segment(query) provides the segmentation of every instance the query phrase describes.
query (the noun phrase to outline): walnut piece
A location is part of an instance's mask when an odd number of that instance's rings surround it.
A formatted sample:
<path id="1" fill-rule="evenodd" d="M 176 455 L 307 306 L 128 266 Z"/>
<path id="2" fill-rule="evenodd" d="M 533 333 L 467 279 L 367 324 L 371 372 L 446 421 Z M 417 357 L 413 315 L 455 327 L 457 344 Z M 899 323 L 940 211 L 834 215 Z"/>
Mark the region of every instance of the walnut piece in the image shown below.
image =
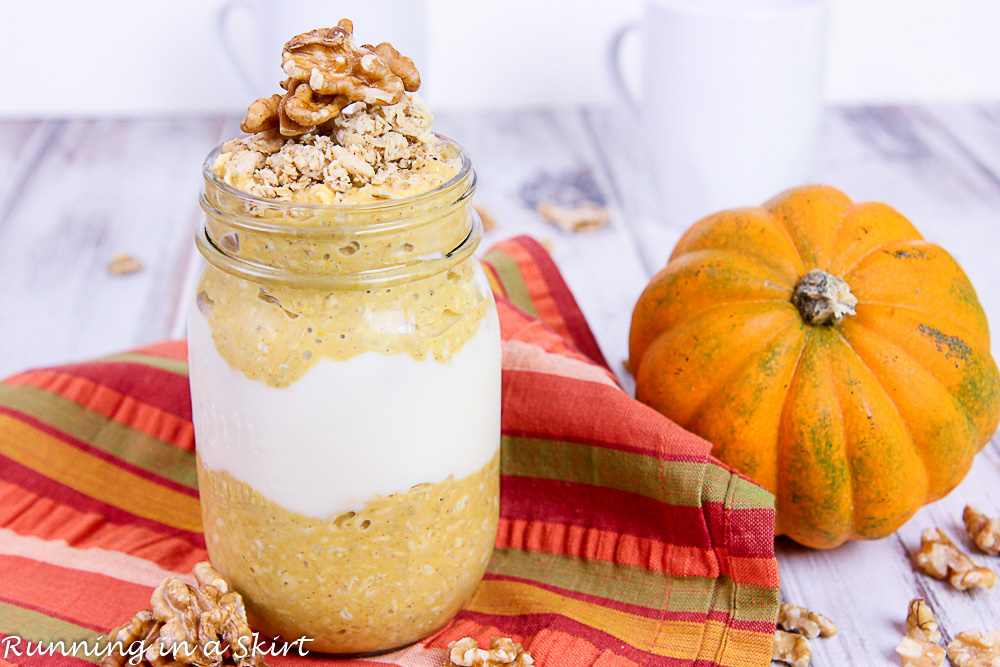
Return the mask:
<path id="1" fill-rule="evenodd" d="M 809 667 L 811 660 L 811 650 L 807 639 L 801 634 L 789 632 L 778 629 L 775 634 L 772 652 L 772 660 L 789 664 L 793 667 Z"/>
<path id="2" fill-rule="evenodd" d="M 522 645 L 514 642 L 510 639 L 497 637 L 490 641 L 489 650 L 479 648 L 477 642 L 469 636 L 462 639 L 448 643 L 450 664 L 457 667 L 527 667 L 534 664 L 534 660 L 528 652 L 524 651 Z"/>
<path id="3" fill-rule="evenodd" d="M 931 609 L 922 598 L 916 598 L 910 602 L 906 621 L 909 637 L 935 643 L 941 640 L 941 636 L 936 619 Z"/>
<path id="4" fill-rule="evenodd" d="M 369 104 L 395 104 L 401 100 L 404 90 L 416 91 L 420 81 L 412 60 L 402 56 L 390 44 L 382 43 L 376 50 L 369 46 L 355 46 L 353 38 L 353 23 L 343 18 L 336 27 L 311 31 L 294 37 L 285 44 L 282 54 L 282 69 L 293 79 L 307 82 L 315 92 L 326 95 L 345 95 L 353 101 L 362 101 Z M 405 82 L 401 74 L 406 76 Z"/>
<path id="5" fill-rule="evenodd" d="M 283 101 L 282 95 L 274 94 L 269 98 L 261 98 L 251 103 L 240 125 L 242 131 L 252 133 L 279 129 L 279 108 Z"/>
<path id="6" fill-rule="evenodd" d="M 1000 554 L 1000 519 L 989 518 L 972 505 L 964 507 L 963 520 L 969 535 L 973 542 L 982 552 L 992 555 Z"/>
<path id="7" fill-rule="evenodd" d="M 790 603 L 782 603 L 780 607 L 777 624 L 782 629 L 791 632 L 797 632 L 808 638 L 813 638 L 818 636 L 829 637 L 837 634 L 837 626 L 828 618 L 823 615 Z"/>
<path id="8" fill-rule="evenodd" d="M 343 18 L 336 27 L 315 30 L 295 36 L 284 45 L 282 53 L 282 68 L 289 78 L 280 84 L 286 93 L 259 99 L 251 104 L 240 125 L 242 130 L 249 133 L 278 129 L 283 136 L 300 136 L 329 122 L 351 103 L 360 102 L 371 105 L 396 105 L 403 99 L 404 93 L 416 91 L 420 85 L 420 76 L 412 60 L 400 54 L 391 44 L 384 42 L 375 47 L 364 45 L 359 47 L 354 44 L 352 21 Z"/>
<path id="9" fill-rule="evenodd" d="M 138 643 L 138 651 L 148 643 L 150 636 L 159 629 L 159 624 L 148 610 L 144 610 L 135 614 L 128 622 L 114 629 L 108 634 L 109 648 L 102 660 L 101 665 L 108 667 L 123 667 L 138 653 L 128 651 Z"/>
<path id="10" fill-rule="evenodd" d="M 606 225 L 610 221 L 611 217 L 609 210 L 592 202 L 585 202 L 572 206 L 564 206 L 550 202 L 543 202 L 537 208 L 538 213 L 545 219 L 565 231 L 574 232 L 594 231 Z"/>
<path id="11" fill-rule="evenodd" d="M 256 648 L 252 632 L 248 624 L 242 599 L 206 561 L 195 565 L 194 572 L 199 587 L 191 586 L 174 577 L 165 578 L 154 590 L 151 597 L 151 610 L 140 611 L 126 623 L 112 630 L 107 637 L 113 646 L 101 661 L 105 667 L 122 667 L 126 664 L 158 667 L 162 665 L 212 667 L 227 665 L 242 667 L 266 667 Z"/>
<path id="12" fill-rule="evenodd" d="M 900 656 L 903 667 L 940 667 L 944 660 L 946 653 L 944 648 L 928 641 L 910 636 L 904 636 L 895 650 Z"/>
<path id="13" fill-rule="evenodd" d="M 930 528 L 923 531 L 921 538 L 922 542 L 920 551 L 915 556 L 916 565 L 927 574 L 938 579 L 947 579 L 956 589 L 965 590 L 973 587 L 992 588 L 997 582 L 996 574 L 988 568 L 978 566 L 966 555 L 957 549 L 950 539 L 937 529 Z"/>
<path id="14" fill-rule="evenodd" d="M 111 259 L 107 265 L 108 272 L 115 275 L 125 275 L 137 272 L 143 269 L 144 265 L 141 260 L 128 253 L 118 253 Z"/>
<path id="15" fill-rule="evenodd" d="M 908 629 L 907 633 L 896 648 L 896 652 L 900 655 L 903 667 L 938 667 L 942 664 L 945 657 L 945 649 L 935 644 L 941 637 L 937 622 L 930 608 L 922 598 L 915 598 L 910 602 L 906 621 Z"/>
<path id="16" fill-rule="evenodd" d="M 374 47 L 365 44 L 363 48 L 369 49 L 379 56 L 388 66 L 393 73 L 400 78 L 406 91 L 415 91 L 419 89 L 421 81 L 419 73 L 411 58 L 402 56 L 390 43 L 384 42 Z"/>
<path id="17" fill-rule="evenodd" d="M 1000 630 L 984 634 L 977 629 L 959 633 L 953 641 L 948 644 L 947 655 L 954 667 L 989 667 L 1000 664 L 1000 648 L 998 644 L 1000 640 Z"/>

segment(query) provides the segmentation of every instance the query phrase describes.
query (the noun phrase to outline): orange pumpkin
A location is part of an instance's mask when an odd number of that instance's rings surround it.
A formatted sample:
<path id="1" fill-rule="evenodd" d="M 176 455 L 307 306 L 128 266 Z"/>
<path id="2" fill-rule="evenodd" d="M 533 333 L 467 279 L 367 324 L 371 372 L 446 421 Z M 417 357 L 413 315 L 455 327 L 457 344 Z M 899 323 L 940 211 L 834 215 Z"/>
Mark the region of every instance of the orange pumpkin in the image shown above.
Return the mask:
<path id="1" fill-rule="evenodd" d="M 785 192 L 761 207 L 724 211 L 697 222 L 679 241 L 666 268 L 652 279 L 634 310 L 630 335 L 630 363 L 640 400 L 715 444 L 714 455 L 775 493 L 777 532 L 808 546 L 828 549 L 850 539 L 888 536 L 923 505 L 949 493 L 967 473 L 974 456 L 992 436 L 1000 417 L 1000 379 L 990 352 L 986 318 L 969 281 L 957 263 L 940 247 L 926 241 L 902 215 L 883 203 L 852 203 L 843 193 L 829 186 L 808 186 Z"/>

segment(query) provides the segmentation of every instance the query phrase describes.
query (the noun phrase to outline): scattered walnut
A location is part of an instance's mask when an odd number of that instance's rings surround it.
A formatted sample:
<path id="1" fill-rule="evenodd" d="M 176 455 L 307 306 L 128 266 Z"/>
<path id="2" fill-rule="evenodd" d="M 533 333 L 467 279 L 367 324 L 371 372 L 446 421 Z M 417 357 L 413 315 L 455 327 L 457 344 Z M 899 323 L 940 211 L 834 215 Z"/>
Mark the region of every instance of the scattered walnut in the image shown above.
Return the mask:
<path id="1" fill-rule="evenodd" d="M 993 555 L 1000 553 L 1000 519 L 990 518 L 986 516 L 973 506 L 969 505 L 964 508 L 963 519 L 970 537 L 978 548 L 985 553 Z"/>
<path id="2" fill-rule="evenodd" d="M 572 206 L 564 206 L 549 202 L 543 202 L 538 206 L 537 211 L 542 217 L 565 231 L 576 232 L 581 232 L 597 230 L 606 225 L 612 218 L 607 208 L 602 207 L 592 202 L 586 202 Z"/>
<path id="3" fill-rule="evenodd" d="M 896 652 L 900 655 L 903 667 L 937 667 L 942 664 L 945 657 L 945 650 L 935 643 L 940 640 L 941 635 L 939 631 L 937 622 L 930 608 L 922 598 L 916 598 L 910 602 L 906 619 L 908 631 L 896 648 Z"/>
<path id="4" fill-rule="evenodd" d="M 482 222 L 484 231 L 491 231 L 497 228 L 497 224 L 496 220 L 485 207 L 478 204 L 473 204 L 473 207 L 478 214 Z"/>
<path id="5" fill-rule="evenodd" d="M 114 629 L 108 634 L 109 648 L 102 660 L 101 665 L 107 667 L 123 667 L 137 654 L 129 651 L 130 647 L 139 642 L 141 647 L 148 645 L 151 634 L 155 637 L 155 633 L 159 628 L 159 624 L 148 610 L 144 610 L 135 614 L 128 622 Z M 131 664 L 135 664 L 134 660 Z"/>
<path id="6" fill-rule="evenodd" d="M 772 661 L 776 661 L 786 663 L 795 667 L 809 667 L 811 660 L 811 650 L 807 639 L 802 635 L 785 631 L 778 629 L 775 633 L 772 654 Z"/>
<path id="7" fill-rule="evenodd" d="M 947 579 L 956 589 L 965 590 L 974 587 L 991 588 L 996 584 L 997 578 L 995 573 L 988 568 L 977 566 L 968 556 L 963 553 L 938 529 L 932 528 L 923 531 L 921 548 L 914 558 L 918 567 L 930 576 L 940 579 Z"/>
<path id="8" fill-rule="evenodd" d="M 906 621 L 908 630 L 908 635 L 913 638 L 935 643 L 941 640 L 941 636 L 936 619 L 931 609 L 922 598 L 916 598 L 910 602 Z"/>
<path id="9" fill-rule="evenodd" d="M 477 642 L 470 637 L 448 643 L 450 664 L 459 667 L 527 667 L 534 664 L 534 660 L 528 652 L 524 651 L 522 645 L 514 642 L 508 638 L 493 638 L 490 643 L 489 650 L 479 648 Z"/>
<path id="10" fill-rule="evenodd" d="M 960 633 L 948 645 L 946 654 L 954 667 L 989 667 L 1000 664 L 1000 648 L 997 643 L 1000 639 L 1000 630 L 984 634 L 976 629 Z"/>
<path id="11" fill-rule="evenodd" d="M 903 667 L 941 667 L 946 654 L 945 649 L 931 642 L 910 636 L 904 636 L 896 648 L 896 652 L 900 655 Z"/>
<path id="12" fill-rule="evenodd" d="M 782 603 L 779 609 L 778 626 L 789 632 L 797 632 L 808 638 L 812 638 L 817 636 L 828 637 L 836 635 L 837 627 L 831 620 L 823 615 L 790 603 Z"/>
<path id="13" fill-rule="evenodd" d="M 125 624 L 112 630 L 108 635 L 112 648 L 102 660 L 104 667 L 122 667 L 127 663 L 133 665 L 181 665 L 216 666 L 225 664 L 240 667 L 265 667 L 260 655 L 256 653 L 252 633 L 248 624 L 242 599 L 208 563 L 198 563 L 193 570 L 199 585 L 196 589 L 174 577 L 165 578 L 154 590 L 151 597 L 152 611 L 142 610 Z"/>
<path id="14" fill-rule="evenodd" d="M 141 271 L 144 267 L 144 263 L 132 255 L 127 253 L 119 253 L 114 255 L 107 265 L 108 272 L 115 275 L 125 275 Z"/>

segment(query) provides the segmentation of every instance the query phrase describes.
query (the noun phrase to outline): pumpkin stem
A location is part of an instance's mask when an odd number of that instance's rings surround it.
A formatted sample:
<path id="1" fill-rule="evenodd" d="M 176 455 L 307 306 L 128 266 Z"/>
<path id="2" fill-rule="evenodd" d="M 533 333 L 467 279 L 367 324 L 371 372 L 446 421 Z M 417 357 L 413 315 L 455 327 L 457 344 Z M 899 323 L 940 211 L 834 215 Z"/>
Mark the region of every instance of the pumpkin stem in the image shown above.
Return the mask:
<path id="1" fill-rule="evenodd" d="M 849 285 L 842 279 L 819 269 L 813 269 L 800 279 L 793 291 L 792 302 L 798 309 L 803 320 L 810 325 L 828 325 L 842 320 L 845 315 L 856 315 L 855 307 L 859 300 L 851 293 Z"/>

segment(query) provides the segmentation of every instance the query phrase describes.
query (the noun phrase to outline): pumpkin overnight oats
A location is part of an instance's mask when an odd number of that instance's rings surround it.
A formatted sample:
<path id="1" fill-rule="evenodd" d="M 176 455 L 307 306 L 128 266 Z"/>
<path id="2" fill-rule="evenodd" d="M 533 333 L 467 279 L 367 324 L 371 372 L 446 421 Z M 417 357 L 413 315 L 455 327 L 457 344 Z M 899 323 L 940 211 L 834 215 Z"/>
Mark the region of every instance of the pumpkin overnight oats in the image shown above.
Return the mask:
<path id="1" fill-rule="evenodd" d="M 252 103 L 241 126 L 249 135 L 224 143 L 205 160 L 202 204 L 207 216 L 196 241 L 206 260 L 189 318 L 189 359 L 203 521 L 211 563 L 243 595 L 253 630 L 291 642 L 305 636 L 309 650 L 345 654 L 378 653 L 405 646 L 441 628 L 473 594 L 492 552 L 498 519 L 500 412 L 500 339 L 496 308 L 483 271 L 473 254 L 483 230 L 470 204 L 476 177 L 465 151 L 431 132 L 432 116 L 418 95 L 419 77 L 412 63 L 387 44 L 355 46 L 349 20 L 293 38 L 283 50 L 284 93 Z"/>

